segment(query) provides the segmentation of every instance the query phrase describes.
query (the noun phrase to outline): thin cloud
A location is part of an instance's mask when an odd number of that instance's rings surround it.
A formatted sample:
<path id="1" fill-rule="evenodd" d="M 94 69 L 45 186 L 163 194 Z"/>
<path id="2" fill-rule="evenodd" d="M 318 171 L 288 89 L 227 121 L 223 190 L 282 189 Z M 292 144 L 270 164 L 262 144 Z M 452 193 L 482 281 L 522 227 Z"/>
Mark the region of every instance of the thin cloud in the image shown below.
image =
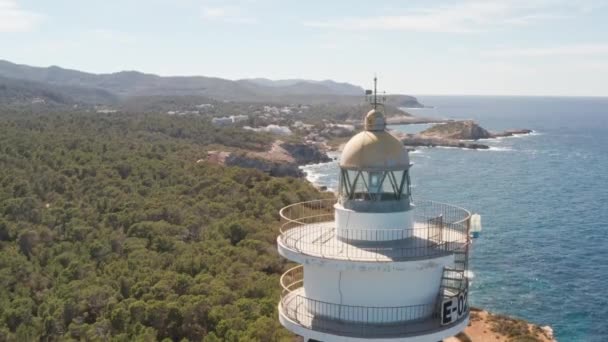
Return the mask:
<path id="1" fill-rule="evenodd" d="M 43 17 L 39 14 L 22 9 L 19 5 L 16 0 L 0 0 L 0 32 L 26 32 L 31 31 L 37 27 Z"/>
<path id="2" fill-rule="evenodd" d="M 530 25 L 541 21 L 561 19 L 570 17 L 576 13 L 582 13 L 589 9 L 589 4 L 578 7 L 567 2 L 549 2 L 542 0 L 521 1 L 517 0 L 496 0 L 492 1 L 470 1 L 455 5 L 440 5 L 432 7 L 405 10 L 403 15 L 385 15 L 343 18 L 320 21 L 307 21 L 303 24 L 308 27 L 325 28 L 331 28 L 345 30 L 383 30 L 429 32 L 458 33 L 465 33 L 483 31 L 494 28 Z"/>

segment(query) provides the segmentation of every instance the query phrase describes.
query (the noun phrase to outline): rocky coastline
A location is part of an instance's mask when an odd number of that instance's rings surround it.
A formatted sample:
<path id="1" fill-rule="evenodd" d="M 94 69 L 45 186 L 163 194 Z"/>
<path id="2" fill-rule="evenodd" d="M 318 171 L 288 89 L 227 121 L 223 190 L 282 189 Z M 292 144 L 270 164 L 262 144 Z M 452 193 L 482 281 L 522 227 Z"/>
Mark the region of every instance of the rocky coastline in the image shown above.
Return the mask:
<path id="1" fill-rule="evenodd" d="M 472 120 L 464 120 L 462 121 L 448 121 L 437 124 L 417 134 L 402 134 L 396 133 L 399 139 L 403 142 L 405 146 L 416 147 L 448 147 L 472 149 L 489 149 L 490 146 L 476 142 L 481 139 L 491 139 L 532 133 L 533 131 L 529 129 L 516 129 L 499 132 L 492 132 L 485 129 Z"/>
<path id="2" fill-rule="evenodd" d="M 425 137 L 418 134 L 406 134 L 398 136 L 405 146 L 410 147 L 450 147 L 454 148 L 477 149 L 488 149 L 491 148 L 487 145 L 474 142 L 454 139 L 449 139 L 437 137 Z"/>
<path id="3" fill-rule="evenodd" d="M 308 164 L 327 162 L 331 161 L 323 148 L 315 144 L 299 143 L 286 143 L 280 140 L 276 140 L 273 144 L 270 150 L 262 152 L 240 151 L 233 152 L 223 151 L 209 151 L 206 158 L 198 160 L 198 162 L 209 162 L 227 166 L 234 166 L 246 168 L 254 168 L 276 177 L 305 177 L 304 172 L 298 167 Z"/>
<path id="4" fill-rule="evenodd" d="M 277 139 L 267 151 L 209 151 L 206 158 L 199 160 L 223 165 L 257 169 L 277 177 L 304 177 L 305 173 L 299 167 L 303 165 L 327 162 L 333 160 L 326 154 L 330 148 L 326 143 L 309 140 L 302 142 L 285 142 Z M 437 124 L 417 134 L 411 134 L 391 132 L 401 140 L 406 147 L 414 149 L 418 147 L 446 147 L 466 149 L 485 150 L 490 149 L 489 145 L 477 141 L 481 139 L 490 139 L 532 133 L 530 129 L 518 129 L 495 132 L 488 131 L 473 121 L 469 120 L 456 121 L 452 120 L 443 120 L 431 119 Z M 428 123 L 431 118 L 426 118 L 406 116 L 389 118 L 389 122 L 400 122 L 400 124 Z M 348 130 L 339 136 L 347 133 L 351 135 L 353 130 Z M 334 127 L 329 133 L 338 130 Z"/>
<path id="5" fill-rule="evenodd" d="M 468 326 L 464 331 L 457 335 L 444 340 L 443 342 L 468 342 L 483 341 L 504 342 L 515 341 L 556 342 L 551 326 L 542 326 L 520 319 L 503 315 L 495 314 L 489 312 L 478 308 L 472 307 L 470 313 L 470 321 Z"/>

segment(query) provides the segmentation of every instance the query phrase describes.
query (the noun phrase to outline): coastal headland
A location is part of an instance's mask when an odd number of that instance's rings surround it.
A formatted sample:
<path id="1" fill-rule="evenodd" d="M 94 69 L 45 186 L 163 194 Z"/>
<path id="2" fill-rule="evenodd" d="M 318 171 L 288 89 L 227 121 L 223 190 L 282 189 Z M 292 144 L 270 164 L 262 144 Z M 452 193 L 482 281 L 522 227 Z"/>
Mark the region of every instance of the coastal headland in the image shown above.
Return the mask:
<path id="1" fill-rule="evenodd" d="M 435 125 L 419 133 L 413 134 L 406 134 L 394 132 L 406 146 L 419 147 L 417 146 L 434 147 L 439 146 L 472 149 L 489 149 L 490 147 L 477 141 L 481 139 L 493 139 L 518 135 L 531 134 L 533 131 L 529 129 L 515 129 L 496 132 L 488 131 L 472 120 L 466 120 L 458 121 L 450 120 Z"/>
<path id="2" fill-rule="evenodd" d="M 446 339 L 442 342 L 473 342 L 494 341 L 498 342 L 521 341 L 555 342 L 552 328 L 548 326 L 541 326 L 519 319 L 502 315 L 493 314 L 485 310 L 477 308 L 471 308 L 470 322 L 465 331 L 451 338 Z"/>

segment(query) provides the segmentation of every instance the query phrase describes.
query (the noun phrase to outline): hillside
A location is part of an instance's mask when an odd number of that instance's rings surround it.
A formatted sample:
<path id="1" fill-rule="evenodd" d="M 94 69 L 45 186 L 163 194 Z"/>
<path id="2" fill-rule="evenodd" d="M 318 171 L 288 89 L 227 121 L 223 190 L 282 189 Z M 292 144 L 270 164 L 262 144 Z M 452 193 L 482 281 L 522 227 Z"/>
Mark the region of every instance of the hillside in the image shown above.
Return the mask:
<path id="1" fill-rule="evenodd" d="M 364 89 L 361 87 L 346 83 L 341 83 L 330 80 L 318 81 L 314 81 L 301 79 L 273 80 L 262 78 L 257 78 L 253 79 L 246 79 L 238 81 L 240 82 L 247 82 L 269 87 L 294 87 L 305 86 L 307 83 L 319 88 L 316 89 L 325 89 L 327 93 L 331 94 L 342 95 L 360 96 L 364 93 Z"/>
<path id="2" fill-rule="evenodd" d="M 176 76 L 166 77 L 134 71 L 125 71 L 107 74 L 95 74 L 53 66 L 49 67 L 36 67 L 16 64 L 0 60 L 0 76 L 8 78 L 49 85 L 55 87 L 69 87 L 72 91 L 73 100 L 86 103 L 101 103 L 99 99 L 90 96 L 90 92 L 106 92 L 118 100 L 136 96 L 200 96 L 222 101 L 253 102 L 298 103 L 316 104 L 330 103 L 355 104 L 361 102 L 364 93 L 362 88 L 350 84 L 331 81 L 290 80 L 274 81 L 263 79 L 240 80 L 236 81 L 212 77 L 196 76 Z M 414 97 L 403 95 L 394 96 L 395 106 L 421 106 Z"/>
<path id="3" fill-rule="evenodd" d="M 117 97 L 110 92 L 100 89 L 72 86 L 54 85 L 45 83 L 5 77 L 0 76 L 0 103 L 4 105 L 20 105 L 36 103 L 40 103 L 60 105 L 68 105 L 81 102 L 86 103 L 107 104 L 117 102 Z"/>
<path id="4" fill-rule="evenodd" d="M 196 163 L 211 147 L 240 148 L 263 151 L 271 142 L 264 137 L 250 132 L 214 128 L 207 121 L 194 117 L 170 117 L 166 115 L 76 114 L 37 114 L 0 111 L 0 310 L 0 341 L 56 341 L 60 340 L 117 341 L 267 341 L 289 340 L 291 336 L 276 320 L 277 303 L 280 295 L 279 276 L 289 267 L 277 254 L 274 245 L 279 226 L 277 210 L 290 203 L 309 200 L 321 196 L 305 181 L 292 178 L 273 178 L 256 170 L 217 166 L 206 162 Z"/>

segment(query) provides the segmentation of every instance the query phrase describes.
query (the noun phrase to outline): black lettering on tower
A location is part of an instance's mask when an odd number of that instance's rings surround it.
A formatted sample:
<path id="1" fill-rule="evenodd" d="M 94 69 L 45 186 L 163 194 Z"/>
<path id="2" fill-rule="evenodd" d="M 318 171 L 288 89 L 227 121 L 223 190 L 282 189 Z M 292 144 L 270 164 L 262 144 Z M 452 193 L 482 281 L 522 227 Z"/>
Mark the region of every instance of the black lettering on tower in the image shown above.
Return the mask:
<path id="1" fill-rule="evenodd" d="M 452 301 L 448 301 L 450 302 L 444 302 L 443 305 L 443 324 L 447 324 L 451 322 L 451 311 L 452 313 L 451 307 Z"/>

